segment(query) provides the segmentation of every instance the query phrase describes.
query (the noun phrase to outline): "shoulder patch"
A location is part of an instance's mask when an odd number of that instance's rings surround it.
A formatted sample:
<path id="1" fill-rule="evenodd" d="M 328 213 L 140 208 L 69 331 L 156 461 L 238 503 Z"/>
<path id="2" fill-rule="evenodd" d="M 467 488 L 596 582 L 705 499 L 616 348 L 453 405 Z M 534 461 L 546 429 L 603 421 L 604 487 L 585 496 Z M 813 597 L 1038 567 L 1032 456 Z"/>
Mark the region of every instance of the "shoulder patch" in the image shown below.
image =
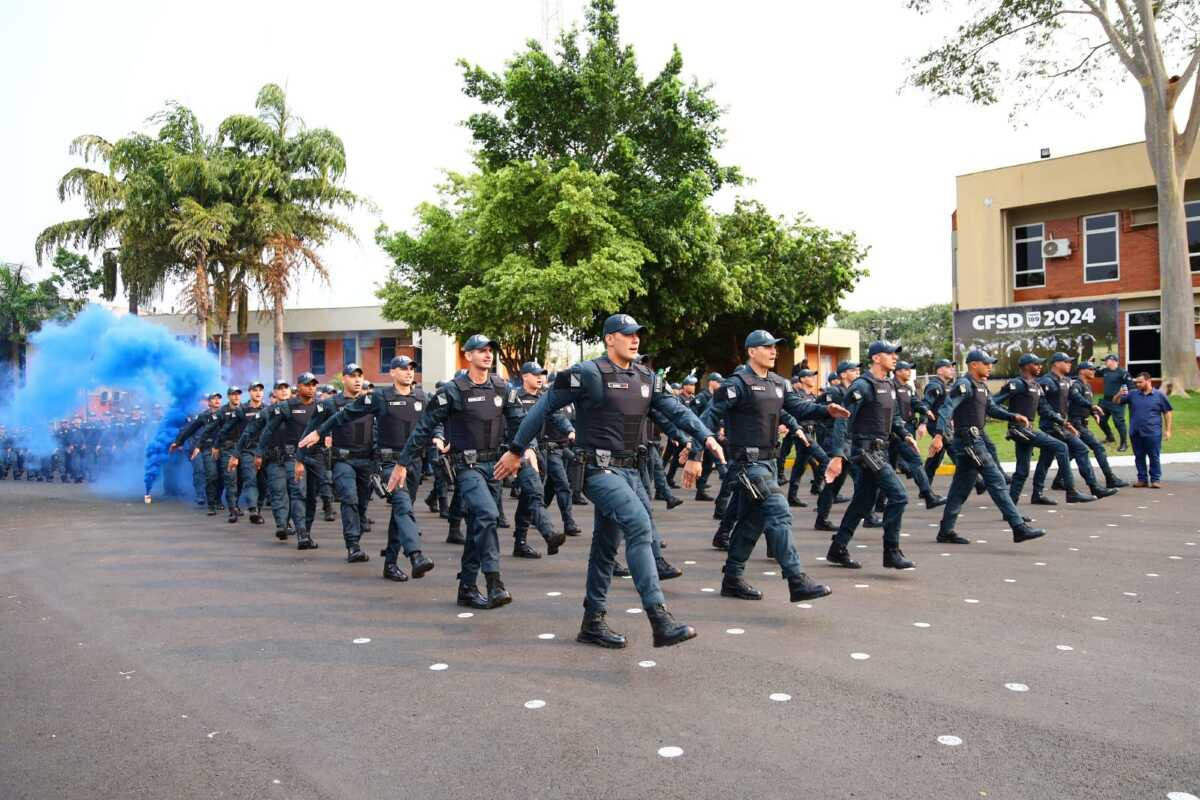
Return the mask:
<path id="1" fill-rule="evenodd" d="M 364 398 L 364 403 L 367 405 L 371 405 L 372 401 L 372 396 L 371 394 L 367 394 Z"/>
<path id="2" fill-rule="evenodd" d="M 517 393 L 515 389 L 510 389 L 508 397 L 508 403 L 514 403 L 518 402 Z"/>
<path id="3" fill-rule="evenodd" d="M 731 385 L 726 387 L 727 397 L 730 399 L 736 399 L 738 396 L 737 389 Z"/>
<path id="4" fill-rule="evenodd" d="M 863 398 L 862 392 L 856 389 L 850 393 L 853 400 L 857 401 L 861 401 Z"/>
<path id="5" fill-rule="evenodd" d="M 436 395 L 439 405 L 446 405 L 448 402 L 448 397 L 444 392 L 440 392 Z"/>
<path id="6" fill-rule="evenodd" d="M 274 409 L 273 407 L 273 412 L 276 416 L 277 415 L 281 414 L 281 410 L 277 407 L 275 407 Z"/>
<path id="7" fill-rule="evenodd" d="M 964 383 L 956 383 L 951 390 L 951 394 L 955 396 L 959 396 L 966 395 L 968 392 L 967 385 Z"/>
<path id="8" fill-rule="evenodd" d="M 1017 380 L 1012 380 L 1009 384 L 1008 388 L 1012 391 L 1016 391 L 1020 388 L 1021 382 Z"/>

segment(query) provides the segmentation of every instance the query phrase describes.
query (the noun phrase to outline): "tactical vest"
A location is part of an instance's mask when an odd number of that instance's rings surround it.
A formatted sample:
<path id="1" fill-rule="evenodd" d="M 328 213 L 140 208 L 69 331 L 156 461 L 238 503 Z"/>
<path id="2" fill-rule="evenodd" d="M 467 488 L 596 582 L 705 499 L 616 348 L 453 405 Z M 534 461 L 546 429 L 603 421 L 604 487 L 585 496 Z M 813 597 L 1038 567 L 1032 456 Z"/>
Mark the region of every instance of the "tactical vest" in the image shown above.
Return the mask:
<path id="1" fill-rule="evenodd" d="M 622 371 L 605 356 L 593 360 L 600 373 L 602 389 L 602 400 L 600 406 L 588 409 L 576 425 L 576 444 L 586 449 L 607 450 L 615 454 L 633 455 L 644 441 L 643 422 L 649 410 L 656 377 L 646 367 L 635 363 Z"/>
<path id="2" fill-rule="evenodd" d="M 1042 394 L 1041 386 L 1035 381 L 1021 377 L 1013 380 L 1010 384 L 1010 388 L 1015 384 L 1023 384 L 1023 391 L 1013 390 L 1008 399 L 1008 410 L 1014 413 L 1022 415 L 1032 420 L 1036 417 L 1040 398 Z"/>
<path id="3" fill-rule="evenodd" d="M 221 442 L 222 446 L 227 441 L 236 441 L 244 427 L 244 420 L 240 419 L 238 409 L 227 404 L 221 408 L 219 414 L 220 420 L 218 424 L 220 428 L 224 428 L 232 422 L 232 426 L 228 428 Z"/>
<path id="4" fill-rule="evenodd" d="M 381 446 L 390 449 L 402 449 L 409 438 L 413 428 L 421 416 L 426 404 L 426 397 L 421 387 L 413 386 L 410 395 L 399 394 L 394 385 L 383 388 L 377 395 L 384 404 L 384 414 L 379 419 L 379 437 Z"/>
<path id="5" fill-rule="evenodd" d="M 292 397 L 287 400 L 279 410 L 283 418 L 279 427 L 275 430 L 272 444 L 276 446 L 296 446 L 303 435 L 309 420 L 317 408 L 317 403 L 313 402 L 306 405 L 297 397 Z"/>
<path id="6" fill-rule="evenodd" d="M 897 379 L 893 378 L 891 382 L 895 390 L 897 403 L 897 410 L 901 419 L 906 422 L 910 422 L 914 419 L 913 402 L 913 391 L 911 386 Z"/>
<path id="7" fill-rule="evenodd" d="M 889 439 L 893 417 L 897 408 L 897 395 L 895 385 L 888 379 L 880 380 L 867 371 L 857 379 L 850 390 L 851 399 L 856 392 L 862 392 L 862 388 L 854 388 L 861 381 L 866 383 L 869 388 L 858 401 L 859 406 L 855 416 L 851 436 L 855 438 L 874 438 Z"/>
<path id="8" fill-rule="evenodd" d="M 973 426 L 982 432 L 986 422 L 986 413 L 990 396 L 985 383 L 977 383 L 969 378 L 962 378 L 955 386 L 965 383 L 968 393 L 955 408 L 953 418 L 956 433 L 964 434 Z"/>
<path id="9" fill-rule="evenodd" d="M 1086 402 L 1080 404 L 1078 401 L 1070 403 L 1071 415 L 1073 419 L 1081 419 L 1086 422 L 1091 413 L 1091 408 L 1094 403 L 1092 390 L 1089 384 L 1081 378 L 1077 378 L 1075 382 L 1079 387 L 1080 393 Z"/>
<path id="10" fill-rule="evenodd" d="M 738 370 L 732 379 L 741 381 L 745 390 L 744 394 L 736 406 L 729 408 L 726 417 L 726 438 L 729 446 L 734 449 L 749 448 L 769 449 L 776 446 L 780 416 L 783 407 L 784 389 L 782 384 L 771 379 L 771 375 L 761 378 L 751 370 Z M 716 391 L 725 391 L 724 386 Z"/>
<path id="11" fill-rule="evenodd" d="M 539 441 L 553 442 L 559 444 L 564 444 L 568 442 L 568 434 L 560 432 L 557 426 L 551 424 L 551 415 L 546 413 L 543 423 L 542 429 L 539 437 Z M 568 419 L 573 419 L 574 415 L 573 405 L 569 404 L 558 412 Z"/>
<path id="12" fill-rule="evenodd" d="M 936 415 L 940 409 L 945 400 L 946 392 L 946 386 L 940 377 L 935 376 L 930 378 L 926 388 L 926 396 L 932 396 L 928 403 L 931 410 Z"/>
<path id="13" fill-rule="evenodd" d="M 1066 420 L 1069 416 L 1069 395 L 1071 383 L 1069 378 L 1053 375 L 1049 377 L 1056 386 L 1057 390 L 1057 395 L 1050 398 L 1053 402 L 1055 406 L 1055 410 Z"/>
<path id="14" fill-rule="evenodd" d="M 335 448 L 354 450 L 370 450 L 374 444 L 374 416 L 369 414 L 358 418 L 351 422 L 341 424 L 332 430 L 332 443 Z M 356 400 L 342 393 L 334 396 L 331 403 L 328 407 L 331 413 L 335 413 Z"/>
<path id="15" fill-rule="evenodd" d="M 507 388 L 503 379 L 493 375 L 483 385 L 476 385 L 464 374 L 451 379 L 461 394 L 463 406 L 450 414 L 445 425 L 445 429 L 451 449 L 455 451 L 474 450 L 496 450 L 501 446 L 505 428 L 503 415 L 504 401 Z"/>

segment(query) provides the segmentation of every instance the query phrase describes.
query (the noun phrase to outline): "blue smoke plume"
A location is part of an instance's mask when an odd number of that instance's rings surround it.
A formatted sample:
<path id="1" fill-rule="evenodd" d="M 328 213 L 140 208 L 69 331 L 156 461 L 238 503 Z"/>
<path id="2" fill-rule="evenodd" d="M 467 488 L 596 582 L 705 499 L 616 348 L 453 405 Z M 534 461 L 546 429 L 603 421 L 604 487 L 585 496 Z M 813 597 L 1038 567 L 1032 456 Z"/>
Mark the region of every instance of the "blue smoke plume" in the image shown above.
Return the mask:
<path id="1" fill-rule="evenodd" d="M 75 413 L 84 403 L 84 393 L 103 388 L 134 393 L 164 406 L 165 412 L 160 425 L 146 446 L 143 480 L 148 495 L 160 476 L 170 444 L 204 392 L 220 386 L 220 372 L 217 360 L 211 353 L 175 338 L 171 330 L 136 316 L 118 316 L 97 305 L 89 305 L 69 325 L 48 324 L 32 337 L 32 355 L 27 366 L 25 387 L 16 391 L 11 403 L 0 410 L 0 421 L 9 426 L 29 428 L 27 447 L 33 454 L 49 454 L 57 447 L 51 428 L 53 422 Z"/>

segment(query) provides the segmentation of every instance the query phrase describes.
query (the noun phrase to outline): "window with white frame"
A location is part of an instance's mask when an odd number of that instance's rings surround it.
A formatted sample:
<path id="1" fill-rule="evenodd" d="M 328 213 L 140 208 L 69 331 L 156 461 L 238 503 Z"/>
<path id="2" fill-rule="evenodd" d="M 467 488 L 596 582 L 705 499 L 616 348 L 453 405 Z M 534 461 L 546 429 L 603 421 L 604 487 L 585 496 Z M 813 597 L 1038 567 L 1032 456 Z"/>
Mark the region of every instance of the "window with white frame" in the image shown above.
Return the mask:
<path id="1" fill-rule="evenodd" d="M 1119 216 L 1116 212 L 1084 217 L 1084 280 L 1087 283 L 1119 280 L 1118 231 Z"/>
<path id="2" fill-rule="evenodd" d="M 1045 287 L 1045 272 L 1042 251 L 1044 236 L 1044 227 L 1041 223 L 1013 227 L 1014 255 L 1014 288 L 1019 289 Z"/>
<path id="3" fill-rule="evenodd" d="M 1187 230 L 1188 248 L 1191 270 L 1195 272 L 1200 272 L 1200 201 L 1185 203 L 1185 210 Z"/>

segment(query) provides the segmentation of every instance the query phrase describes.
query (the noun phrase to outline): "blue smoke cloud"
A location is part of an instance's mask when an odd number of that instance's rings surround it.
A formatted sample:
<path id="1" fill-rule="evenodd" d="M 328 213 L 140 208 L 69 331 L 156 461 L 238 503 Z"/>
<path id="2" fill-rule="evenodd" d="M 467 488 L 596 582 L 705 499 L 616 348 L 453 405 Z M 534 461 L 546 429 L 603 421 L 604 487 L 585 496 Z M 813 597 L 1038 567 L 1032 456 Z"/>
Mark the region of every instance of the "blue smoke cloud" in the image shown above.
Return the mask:
<path id="1" fill-rule="evenodd" d="M 207 351 L 176 339 L 172 331 L 136 316 L 118 316 L 99 306 L 89 305 L 69 325 L 48 324 L 32 337 L 33 353 L 27 366 L 25 387 L 15 392 L 12 402 L 0 410 L 0 421 L 9 426 L 29 428 L 28 447 L 33 454 L 49 454 L 56 446 L 50 424 L 76 412 L 84 403 L 84 393 L 103 388 L 134 393 L 165 406 L 164 419 L 147 444 L 142 478 L 148 494 L 155 485 L 167 456 L 169 445 L 202 395 L 220 386 L 220 370 L 216 358 Z"/>

